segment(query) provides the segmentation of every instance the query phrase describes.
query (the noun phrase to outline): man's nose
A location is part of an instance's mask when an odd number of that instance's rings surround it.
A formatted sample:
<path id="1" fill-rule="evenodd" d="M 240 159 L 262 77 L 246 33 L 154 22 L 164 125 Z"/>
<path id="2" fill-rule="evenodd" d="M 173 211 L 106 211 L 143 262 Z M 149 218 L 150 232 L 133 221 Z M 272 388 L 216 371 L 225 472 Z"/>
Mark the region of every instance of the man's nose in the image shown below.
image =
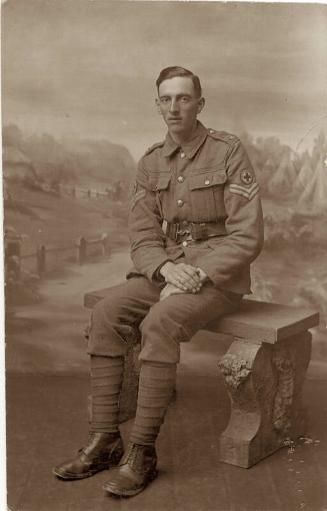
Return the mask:
<path id="1" fill-rule="evenodd" d="M 171 113 L 175 112 L 178 112 L 179 110 L 179 106 L 178 102 L 176 98 L 172 98 L 171 100 L 170 107 L 170 111 Z"/>

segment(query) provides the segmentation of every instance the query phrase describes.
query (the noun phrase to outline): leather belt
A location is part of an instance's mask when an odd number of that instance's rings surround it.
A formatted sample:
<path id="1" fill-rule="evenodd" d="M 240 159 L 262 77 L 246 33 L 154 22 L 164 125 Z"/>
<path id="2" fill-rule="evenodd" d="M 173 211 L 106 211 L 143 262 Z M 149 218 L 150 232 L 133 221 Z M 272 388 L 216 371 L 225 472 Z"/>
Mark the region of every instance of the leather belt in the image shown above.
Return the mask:
<path id="1" fill-rule="evenodd" d="M 173 223 L 167 222 L 166 236 L 177 242 L 187 239 L 189 240 L 198 241 L 205 240 L 211 237 L 222 235 L 227 235 L 224 223 L 204 222 L 203 223 L 187 222 L 185 221 L 180 223 Z"/>

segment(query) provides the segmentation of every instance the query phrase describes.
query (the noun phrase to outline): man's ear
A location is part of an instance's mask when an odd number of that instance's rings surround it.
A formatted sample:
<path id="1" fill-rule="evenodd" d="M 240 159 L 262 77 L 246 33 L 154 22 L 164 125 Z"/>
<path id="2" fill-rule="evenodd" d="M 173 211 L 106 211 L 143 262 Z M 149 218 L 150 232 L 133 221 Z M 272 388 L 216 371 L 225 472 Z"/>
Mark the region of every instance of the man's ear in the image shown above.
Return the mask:
<path id="1" fill-rule="evenodd" d="M 200 113 L 203 109 L 205 105 L 205 98 L 203 97 L 201 97 L 198 102 L 198 113 Z"/>

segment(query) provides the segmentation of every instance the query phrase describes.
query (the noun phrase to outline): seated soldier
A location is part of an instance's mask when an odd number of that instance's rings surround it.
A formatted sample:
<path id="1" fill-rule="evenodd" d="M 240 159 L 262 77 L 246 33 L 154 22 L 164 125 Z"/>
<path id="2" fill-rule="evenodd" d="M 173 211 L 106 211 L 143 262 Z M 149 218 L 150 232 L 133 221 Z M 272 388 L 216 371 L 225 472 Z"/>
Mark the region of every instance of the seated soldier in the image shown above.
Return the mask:
<path id="1" fill-rule="evenodd" d="M 156 104 L 168 128 L 165 140 L 152 146 L 141 159 L 138 168 L 131 201 L 129 224 L 132 259 L 135 267 L 127 276 L 126 282 L 111 289 L 110 295 L 96 305 L 92 314 L 89 345 L 92 397 L 92 415 L 89 443 L 74 459 L 54 468 L 54 475 L 64 480 L 82 479 L 109 467 L 108 481 L 103 488 L 109 493 L 122 496 L 132 496 L 143 490 L 156 475 L 157 460 L 155 443 L 175 385 L 176 366 L 180 358 L 180 343 L 190 340 L 197 331 L 219 316 L 237 309 L 244 294 L 250 293 L 250 264 L 260 252 L 263 242 L 262 212 L 255 175 L 248 157 L 238 137 L 224 132 L 205 128 L 196 118 L 205 105 L 199 78 L 191 72 L 181 67 L 170 67 L 162 70 L 156 82 L 158 95 Z M 124 356 L 131 338 L 138 329 L 141 335 L 141 366 L 136 417 L 129 441 L 124 454 L 118 424 L 119 398 L 122 385 Z"/>

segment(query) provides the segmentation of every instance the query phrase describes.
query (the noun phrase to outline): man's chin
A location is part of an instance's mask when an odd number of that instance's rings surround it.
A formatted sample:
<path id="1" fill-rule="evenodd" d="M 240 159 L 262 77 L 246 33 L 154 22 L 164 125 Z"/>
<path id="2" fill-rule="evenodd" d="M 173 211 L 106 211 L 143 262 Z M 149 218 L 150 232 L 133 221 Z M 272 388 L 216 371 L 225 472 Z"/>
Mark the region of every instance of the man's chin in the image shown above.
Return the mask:
<path id="1" fill-rule="evenodd" d="M 177 122 L 175 123 L 169 122 L 171 123 L 167 123 L 168 128 L 171 133 L 183 133 L 185 130 L 185 128 L 181 122 Z"/>

